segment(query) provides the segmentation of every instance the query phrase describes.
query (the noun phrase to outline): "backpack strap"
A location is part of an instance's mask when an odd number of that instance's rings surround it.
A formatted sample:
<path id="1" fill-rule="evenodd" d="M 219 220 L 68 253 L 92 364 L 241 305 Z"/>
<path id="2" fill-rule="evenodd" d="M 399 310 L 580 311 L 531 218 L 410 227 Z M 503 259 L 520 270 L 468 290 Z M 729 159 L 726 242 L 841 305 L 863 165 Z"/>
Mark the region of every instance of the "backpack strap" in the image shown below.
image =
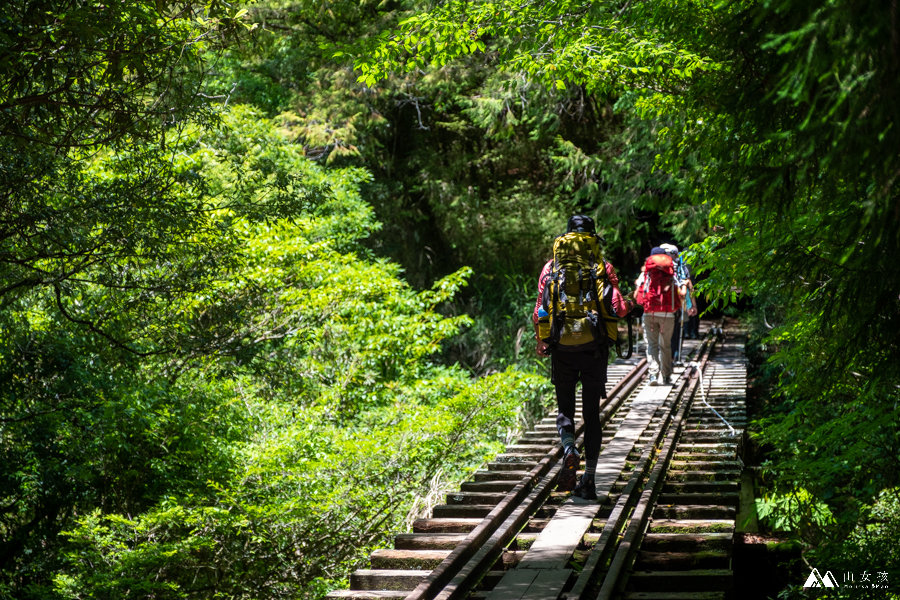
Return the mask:
<path id="1" fill-rule="evenodd" d="M 578 269 L 578 277 L 579 299 L 579 304 L 582 305 L 584 304 L 584 296 L 582 286 L 581 284 L 582 280 L 582 269 L 580 266 Z"/>

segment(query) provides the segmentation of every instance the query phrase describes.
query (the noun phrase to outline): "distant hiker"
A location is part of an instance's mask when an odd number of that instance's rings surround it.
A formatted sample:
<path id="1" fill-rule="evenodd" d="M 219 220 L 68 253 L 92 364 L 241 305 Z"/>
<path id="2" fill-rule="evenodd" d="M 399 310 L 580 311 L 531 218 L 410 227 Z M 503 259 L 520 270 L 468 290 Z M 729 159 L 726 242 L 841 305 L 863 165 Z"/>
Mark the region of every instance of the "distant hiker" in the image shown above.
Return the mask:
<path id="1" fill-rule="evenodd" d="M 647 343 L 647 355 L 650 378 L 649 385 L 671 385 L 672 363 L 672 348 L 671 343 L 675 322 L 675 313 L 681 310 L 683 288 L 679 286 L 675 276 L 674 260 L 660 247 L 655 247 L 645 262 L 645 272 L 642 280 L 636 290 L 635 297 L 644 309 L 643 322 L 644 335 Z"/>
<path id="2" fill-rule="evenodd" d="M 569 219 L 566 234 L 555 239 L 553 247 L 553 258 L 545 264 L 539 277 L 538 294 L 533 316 L 539 356 L 551 356 L 551 380 L 555 387 L 558 407 L 557 428 L 564 450 L 563 469 L 559 477 L 558 490 L 571 491 L 585 499 L 596 499 L 595 474 L 602 438 L 599 415 L 600 399 L 606 397 L 607 365 L 610 346 L 616 341 L 616 317 L 624 317 L 633 307 L 619 292 L 617 274 L 612 265 L 604 260 L 593 220 L 585 215 L 575 215 Z M 581 482 L 576 486 L 576 472 L 581 458 L 575 445 L 576 383 L 582 383 L 582 413 L 584 421 L 584 446 L 586 466 Z"/>
<path id="3" fill-rule="evenodd" d="M 679 347 L 679 329 L 685 339 L 697 339 L 699 335 L 699 320 L 697 303 L 693 293 L 694 287 L 694 277 L 682 254 L 679 253 L 678 248 L 670 244 L 663 244 L 659 246 L 666 250 L 667 254 L 673 258 L 674 263 L 676 280 L 682 289 L 683 307 L 681 317 L 683 322 L 681 328 L 677 328 L 673 336 L 673 350 Z M 673 354 L 676 359 L 684 358 Z"/>
<path id="4" fill-rule="evenodd" d="M 683 335 L 685 339 L 691 339 L 695 340 L 699 338 L 699 307 L 697 297 L 693 292 L 696 279 L 693 273 L 689 273 L 688 286 L 691 301 L 691 305 L 688 310 L 688 316 L 683 326 Z"/>
<path id="5" fill-rule="evenodd" d="M 682 321 L 687 322 L 689 316 L 696 313 L 696 309 L 693 305 L 691 295 L 692 287 L 689 268 L 680 255 L 678 248 L 672 244 L 661 244 L 660 247 L 673 259 L 674 275 L 681 296 L 684 301 L 681 310 L 675 312 L 675 320 L 671 340 L 673 362 L 683 358 L 680 354 L 681 346 Z"/>

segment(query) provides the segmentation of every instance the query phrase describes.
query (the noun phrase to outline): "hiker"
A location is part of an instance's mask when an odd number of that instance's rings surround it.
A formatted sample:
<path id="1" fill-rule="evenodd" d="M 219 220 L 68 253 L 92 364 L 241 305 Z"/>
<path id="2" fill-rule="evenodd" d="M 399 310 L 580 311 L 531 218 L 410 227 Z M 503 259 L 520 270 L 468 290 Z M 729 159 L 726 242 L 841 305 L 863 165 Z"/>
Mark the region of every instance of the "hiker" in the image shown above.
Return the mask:
<path id="1" fill-rule="evenodd" d="M 670 345 L 673 364 L 679 360 L 679 355 L 681 336 L 682 316 L 683 310 L 677 310 L 674 314 L 674 322 L 672 330 Z M 680 288 L 682 285 L 679 268 L 679 255 L 678 248 L 672 244 L 665 243 L 658 246 L 673 260 L 674 276 L 676 281 L 676 285 Z M 686 297 L 682 291 L 681 298 Z"/>
<path id="2" fill-rule="evenodd" d="M 636 300 L 645 309 L 642 321 L 647 348 L 649 379 L 649 385 L 671 385 L 672 363 L 672 336 L 675 324 L 675 313 L 681 310 L 683 296 L 686 290 L 675 278 L 674 262 L 662 247 L 654 247 L 645 263 L 645 272 L 635 293 Z"/>
<path id="3" fill-rule="evenodd" d="M 675 313 L 675 321 L 671 339 L 672 357 L 674 362 L 684 358 L 680 356 L 681 344 L 682 326 L 687 324 L 689 316 L 696 315 L 696 309 L 691 297 L 692 287 L 689 268 L 680 255 L 677 247 L 672 244 L 661 244 L 660 247 L 673 259 L 676 284 L 680 289 L 680 294 L 683 300 L 683 309 Z"/>
<path id="4" fill-rule="evenodd" d="M 551 356 L 551 380 L 555 387 L 558 407 L 557 428 L 564 450 L 563 469 L 559 475 L 559 491 L 574 491 L 574 495 L 591 500 L 596 499 L 595 473 L 602 440 L 599 412 L 600 400 L 606 397 L 607 366 L 610 346 L 614 342 L 616 333 L 616 317 L 624 317 L 634 306 L 622 297 L 618 287 L 618 278 L 614 267 L 603 259 L 593 220 L 585 215 L 575 215 L 568 220 L 567 233 L 554 241 L 554 256 L 544 266 L 538 279 L 538 295 L 533 314 L 538 356 Z M 584 446 L 586 465 L 581 481 L 576 484 L 576 473 L 581 458 L 575 445 L 576 383 L 582 383 L 582 414 L 584 421 Z M 565 309 L 564 317 L 556 313 L 554 302 Z M 583 306 L 583 312 L 574 311 Z"/>
<path id="5" fill-rule="evenodd" d="M 683 310 L 676 314 L 676 325 L 672 340 L 673 356 L 674 360 L 684 359 L 680 355 L 682 334 L 684 339 L 697 339 L 699 335 L 699 322 L 697 302 L 693 295 L 694 279 L 689 267 L 677 247 L 671 244 L 662 244 L 660 245 L 673 260 L 677 285 L 681 288 L 681 295 L 683 299 Z"/>
<path id="6" fill-rule="evenodd" d="M 683 333 L 684 339 L 690 339 L 694 340 L 699 339 L 699 325 L 700 321 L 699 314 L 699 307 L 696 296 L 693 293 L 696 277 L 691 273 L 689 273 L 688 288 L 691 295 L 692 306 L 688 309 L 688 315 L 683 327 Z"/>

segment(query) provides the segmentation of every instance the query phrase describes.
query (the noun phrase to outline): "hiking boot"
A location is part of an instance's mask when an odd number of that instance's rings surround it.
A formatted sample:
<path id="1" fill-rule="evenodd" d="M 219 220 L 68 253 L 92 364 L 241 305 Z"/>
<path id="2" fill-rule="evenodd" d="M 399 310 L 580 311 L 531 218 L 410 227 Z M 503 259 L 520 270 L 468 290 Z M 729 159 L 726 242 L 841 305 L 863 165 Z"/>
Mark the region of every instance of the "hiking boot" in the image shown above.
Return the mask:
<path id="1" fill-rule="evenodd" d="M 566 448 L 563 460 L 563 467 L 559 474 L 557 491 L 566 492 L 572 491 L 576 486 L 576 472 L 580 462 L 580 456 L 575 446 L 571 445 Z"/>
<path id="2" fill-rule="evenodd" d="M 672 380 L 671 376 L 670 376 L 663 379 L 661 385 L 664 385 L 668 386 L 672 385 Z"/>
<path id="3" fill-rule="evenodd" d="M 579 496 L 586 500 L 596 500 L 598 497 L 596 492 L 595 479 L 594 475 L 590 475 L 584 474 L 573 492 L 573 496 Z"/>
<path id="4" fill-rule="evenodd" d="M 652 375 L 649 377 L 649 381 L 648 385 L 651 386 L 657 386 L 659 385 L 658 376 L 656 375 Z"/>

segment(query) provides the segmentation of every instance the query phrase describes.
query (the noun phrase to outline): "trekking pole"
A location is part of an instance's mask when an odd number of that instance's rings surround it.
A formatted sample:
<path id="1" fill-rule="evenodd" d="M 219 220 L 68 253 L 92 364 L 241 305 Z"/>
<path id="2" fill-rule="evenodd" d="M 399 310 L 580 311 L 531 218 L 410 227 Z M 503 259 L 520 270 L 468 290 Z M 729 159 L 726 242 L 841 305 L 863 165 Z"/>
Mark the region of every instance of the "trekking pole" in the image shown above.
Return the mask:
<path id="1" fill-rule="evenodd" d="M 626 316 L 626 320 L 628 329 L 628 349 L 627 354 L 621 357 L 622 359 L 627 360 L 631 358 L 633 353 L 634 347 L 633 320 L 633 317 L 630 313 Z"/>
<path id="2" fill-rule="evenodd" d="M 679 358 L 677 362 L 684 365 L 683 356 L 684 329 L 685 321 L 685 311 L 684 304 L 682 304 L 681 319 L 679 335 L 679 345 L 678 356 Z"/>

